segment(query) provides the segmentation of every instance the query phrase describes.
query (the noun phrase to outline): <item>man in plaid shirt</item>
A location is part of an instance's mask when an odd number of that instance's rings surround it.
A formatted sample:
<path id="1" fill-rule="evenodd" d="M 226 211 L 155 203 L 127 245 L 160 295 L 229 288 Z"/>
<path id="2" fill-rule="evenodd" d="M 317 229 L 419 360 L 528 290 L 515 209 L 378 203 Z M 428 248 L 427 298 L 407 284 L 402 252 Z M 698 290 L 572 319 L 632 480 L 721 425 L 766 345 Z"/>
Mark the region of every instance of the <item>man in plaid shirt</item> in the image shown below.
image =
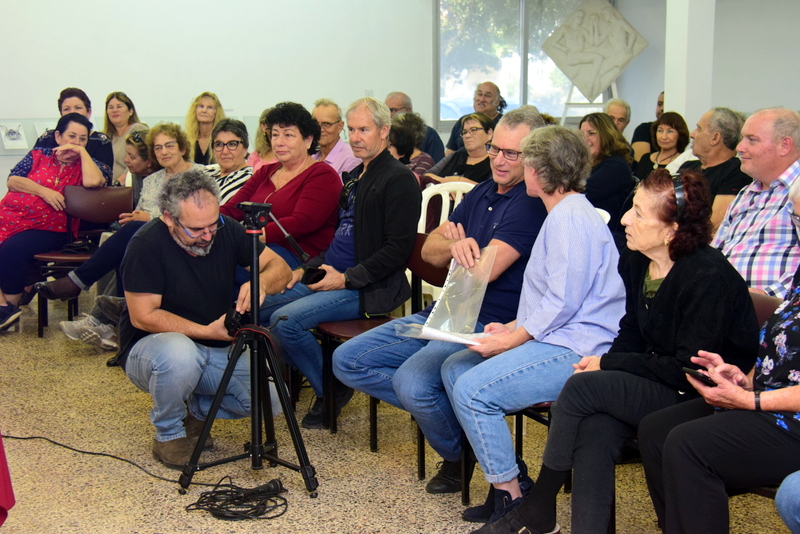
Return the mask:
<path id="1" fill-rule="evenodd" d="M 747 282 L 752 291 L 784 298 L 789 290 L 793 276 L 800 263 L 800 250 L 798 246 L 800 223 L 793 220 L 793 199 L 800 197 L 800 160 L 800 114 L 785 108 L 770 108 L 757 111 L 745 123 L 742 129 L 742 140 L 736 148 L 741 161 L 741 170 L 753 178 L 753 182 L 741 190 L 729 207 L 712 244 L 722 251 Z"/>

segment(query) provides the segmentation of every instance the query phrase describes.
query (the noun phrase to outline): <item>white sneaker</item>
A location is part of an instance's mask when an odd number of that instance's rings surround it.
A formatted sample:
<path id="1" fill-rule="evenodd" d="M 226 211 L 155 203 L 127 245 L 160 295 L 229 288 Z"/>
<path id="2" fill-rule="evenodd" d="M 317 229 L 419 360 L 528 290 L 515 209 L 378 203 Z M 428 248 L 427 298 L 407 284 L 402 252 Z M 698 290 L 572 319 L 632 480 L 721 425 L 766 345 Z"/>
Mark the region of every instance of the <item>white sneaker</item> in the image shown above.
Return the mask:
<path id="1" fill-rule="evenodd" d="M 98 346 L 104 350 L 117 350 L 119 347 L 115 328 L 109 325 L 100 323 L 97 319 L 87 314 L 83 319 L 72 321 L 64 321 L 60 322 L 60 327 L 67 337 L 72 340 L 80 340 L 86 343 Z"/>

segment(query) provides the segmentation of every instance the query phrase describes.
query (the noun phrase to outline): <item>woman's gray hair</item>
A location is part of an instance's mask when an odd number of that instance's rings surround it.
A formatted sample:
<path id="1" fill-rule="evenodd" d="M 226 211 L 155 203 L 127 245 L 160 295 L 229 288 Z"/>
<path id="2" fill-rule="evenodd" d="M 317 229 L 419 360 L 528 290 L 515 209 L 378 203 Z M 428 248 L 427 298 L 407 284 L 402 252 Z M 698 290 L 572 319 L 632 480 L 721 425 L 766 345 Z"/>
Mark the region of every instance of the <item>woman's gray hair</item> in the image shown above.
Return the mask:
<path id="1" fill-rule="evenodd" d="M 372 117 L 374 123 L 379 130 L 385 126 L 391 126 L 391 115 L 387 106 L 382 102 L 372 97 L 363 97 L 351 103 L 346 112 L 346 118 L 359 107 L 363 105 L 368 109 Z"/>
<path id="2" fill-rule="evenodd" d="M 158 195 L 158 206 L 162 213 L 169 213 L 174 220 L 181 216 L 181 203 L 191 198 L 199 206 L 201 202 L 200 191 L 206 191 L 213 195 L 219 204 L 219 188 L 215 180 L 209 177 L 203 169 L 192 168 L 165 181 Z"/>
<path id="3" fill-rule="evenodd" d="M 588 146 L 583 136 L 579 131 L 558 126 L 545 126 L 531 131 L 522 141 L 522 156 L 524 165 L 536 170 L 542 189 L 545 194 L 551 195 L 557 192 L 583 192 L 588 178 L 591 172 L 591 157 Z"/>

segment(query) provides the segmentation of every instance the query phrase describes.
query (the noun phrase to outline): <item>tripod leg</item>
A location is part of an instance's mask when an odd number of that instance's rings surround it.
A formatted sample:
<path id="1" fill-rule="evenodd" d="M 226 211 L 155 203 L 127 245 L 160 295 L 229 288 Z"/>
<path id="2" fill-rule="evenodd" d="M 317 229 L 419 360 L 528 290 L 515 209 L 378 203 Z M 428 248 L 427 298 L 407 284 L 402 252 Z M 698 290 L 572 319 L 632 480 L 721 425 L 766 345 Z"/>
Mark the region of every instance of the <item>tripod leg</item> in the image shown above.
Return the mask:
<path id="1" fill-rule="evenodd" d="M 246 341 L 244 336 L 237 336 L 236 340 L 229 352 L 229 360 L 207 416 L 204 426 L 189 462 L 185 466 L 182 474 L 179 479 L 179 483 L 183 489 L 188 487 L 194 474 L 198 468 L 198 462 L 204 445 L 209 434 L 217 413 L 226 394 L 228 385 L 233 375 L 238 360 L 242 353 Z"/>
<path id="2" fill-rule="evenodd" d="M 289 397 L 287 387 L 279 367 L 277 363 L 277 359 L 271 344 L 265 343 L 265 354 L 266 362 L 273 378 L 283 410 L 290 435 L 292 439 L 300 466 L 300 471 L 302 475 L 307 489 L 311 494 L 312 497 L 316 497 L 316 489 L 318 486 L 318 482 L 315 476 L 315 469 L 310 463 L 299 428 L 297 421 L 291 408 L 291 400 Z"/>
<path id="3" fill-rule="evenodd" d="M 257 364 L 258 371 L 261 376 L 261 398 L 262 412 L 264 415 L 264 425 L 266 437 L 265 446 L 265 450 L 274 455 L 278 455 L 278 450 L 274 424 L 274 414 L 272 410 L 272 405 L 271 394 L 269 386 L 269 370 L 267 366 L 266 358 L 260 358 Z M 263 337 L 259 337 L 262 354 L 267 354 L 268 349 Z M 270 466 L 275 467 L 277 463 L 271 462 Z"/>

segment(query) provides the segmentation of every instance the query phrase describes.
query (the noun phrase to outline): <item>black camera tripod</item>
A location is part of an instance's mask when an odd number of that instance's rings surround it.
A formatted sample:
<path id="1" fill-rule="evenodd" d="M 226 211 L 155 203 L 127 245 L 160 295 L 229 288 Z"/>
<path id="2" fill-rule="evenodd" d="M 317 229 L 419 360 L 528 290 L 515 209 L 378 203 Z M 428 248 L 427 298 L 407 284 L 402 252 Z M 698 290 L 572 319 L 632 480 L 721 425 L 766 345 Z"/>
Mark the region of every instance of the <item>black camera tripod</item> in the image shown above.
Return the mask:
<path id="1" fill-rule="evenodd" d="M 265 458 L 273 467 L 279 464 L 301 473 L 310 496 L 316 497 L 318 484 L 314 467 L 310 464 L 289 397 L 286 385 L 276 358 L 273 341 L 268 330 L 257 325 L 245 325 L 236 332 L 233 345 L 229 353 L 229 360 L 207 416 L 205 424 L 189 462 L 185 466 L 178 482 L 183 490 L 189 486 L 195 471 L 250 457 L 252 469 L 262 469 Z M 251 395 L 251 441 L 245 444 L 246 453 L 203 464 L 198 464 L 199 458 L 219 409 L 238 360 L 247 345 L 250 351 Z M 267 221 L 271 205 L 247 202 L 236 205 L 246 214 L 244 218 L 246 233 L 250 236 L 251 248 L 250 282 L 251 286 L 251 317 L 257 317 L 260 305 L 258 240 Z M 300 466 L 278 457 L 269 386 L 270 375 L 274 382 Z M 262 442 L 264 426 L 266 430 L 266 444 Z"/>

